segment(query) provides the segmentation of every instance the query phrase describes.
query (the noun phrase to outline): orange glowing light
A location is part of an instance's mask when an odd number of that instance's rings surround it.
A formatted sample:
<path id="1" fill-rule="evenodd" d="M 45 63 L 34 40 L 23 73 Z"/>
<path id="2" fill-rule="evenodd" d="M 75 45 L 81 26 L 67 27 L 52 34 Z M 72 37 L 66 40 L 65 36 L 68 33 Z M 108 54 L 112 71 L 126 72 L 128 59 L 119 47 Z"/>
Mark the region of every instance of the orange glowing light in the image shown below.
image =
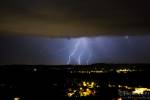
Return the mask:
<path id="1" fill-rule="evenodd" d="M 15 97 L 14 100 L 20 100 L 20 98 L 19 97 Z"/>

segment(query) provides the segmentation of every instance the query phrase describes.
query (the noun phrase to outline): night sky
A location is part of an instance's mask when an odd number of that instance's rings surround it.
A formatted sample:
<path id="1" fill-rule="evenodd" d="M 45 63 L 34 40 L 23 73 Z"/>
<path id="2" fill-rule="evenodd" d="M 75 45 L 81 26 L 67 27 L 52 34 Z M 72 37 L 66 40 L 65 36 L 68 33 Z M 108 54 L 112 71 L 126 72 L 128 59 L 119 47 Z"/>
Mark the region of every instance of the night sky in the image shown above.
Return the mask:
<path id="1" fill-rule="evenodd" d="M 150 8 L 148 0 L 1 0 L 0 3 L 0 64 L 46 64 L 50 65 L 71 64 L 81 64 L 104 63 L 150 63 L 150 45 Z"/>
<path id="2" fill-rule="evenodd" d="M 92 37 L 70 38 L 59 38 L 37 37 L 27 37 L 17 36 L 19 37 L 12 36 L 0 37 L 0 64 L 25 64 L 36 65 L 40 64 L 49 65 L 54 65 L 75 64 L 82 64 L 103 63 L 150 63 L 150 45 L 149 47 L 150 41 L 150 35 L 147 35 L 143 36 L 116 36 L 110 37 L 106 36 L 96 37 Z M 70 57 L 70 62 L 69 60 Z"/>
<path id="3" fill-rule="evenodd" d="M 149 0 L 1 0 L 0 3 L 0 36 L 1 34 L 34 35 L 56 37 L 60 37 L 71 36 L 69 37 L 77 36 L 110 35 L 114 34 L 118 35 L 135 34 L 150 34 L 150 11 Z"/>

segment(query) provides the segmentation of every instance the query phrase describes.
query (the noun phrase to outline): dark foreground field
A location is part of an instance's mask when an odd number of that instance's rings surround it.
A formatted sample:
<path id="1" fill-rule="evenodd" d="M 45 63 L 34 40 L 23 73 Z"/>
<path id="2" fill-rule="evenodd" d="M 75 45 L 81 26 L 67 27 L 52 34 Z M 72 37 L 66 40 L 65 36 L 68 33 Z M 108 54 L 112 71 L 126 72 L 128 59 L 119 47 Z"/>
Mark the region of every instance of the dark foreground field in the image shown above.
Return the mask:
<path id="1" fill-rule="evenodd" d="M 115 71 L 106 71 L 112 68 L 108 69 L 104 66 L 100 68 L 101 69 L 105 70 L 105 73 L 77 73 L 76 70 L 78 69 L 73 69 L 74 66 L 43 66 L 38 65 L 38 66 L 13 65 L 9 66 L 1 66 L 0 69 L 0 100 L 12 100 L 16 97 L 18 97 L 22 100 L 33 100 L 40 99 L 44 100 L 44 99 L 48 100 L 60 98 L 62 99 L 83 98 L 107 100 L 112 100 L 113 98 L 117 98 L 121 97 L 122 93 L 121 91 L 119 94 L 119 89 L 118 85 L 121 88 L 125 88 L 122 86 L 135 87 L 133 88 L 138 87 L 150 88 L 150 82 L 149 78 L 150 72 L 148 67 L 150 66 L 146 65 L 144 66 L 146 67 L 134 68 L 140 70 L 143 68 L 143 71 L 138 71 L 123 73 L 118 73 Z M 84 96 L 80 97 L 77 93 L 68 98 L 67 92 L 67 88 L 78 88 L 77 84 L 84 81 L 89 82 L 95 82 L 98 86 L 93 90 L 97 92 L 93 95 L 88 96 L 84 97 Z M 91 71 L 89 70 L 93 70 L 87 66 L 86 70 Z M 145 98 L 149 98 L 149 94 L 148 93 L 145 97 Z M 84 67 L 82 66 L 78 66 L 80 71 L 80 67 Z M 72 84 L 69 87 L 68 84 Z M 71 83 L 66 83 L 69 81 Z M 126 98 L 124 93 L 124 98 Z M 71 72 L 74 71 L 74 73 Z M 127 92 L 122 92 L 125 93 Z"/>

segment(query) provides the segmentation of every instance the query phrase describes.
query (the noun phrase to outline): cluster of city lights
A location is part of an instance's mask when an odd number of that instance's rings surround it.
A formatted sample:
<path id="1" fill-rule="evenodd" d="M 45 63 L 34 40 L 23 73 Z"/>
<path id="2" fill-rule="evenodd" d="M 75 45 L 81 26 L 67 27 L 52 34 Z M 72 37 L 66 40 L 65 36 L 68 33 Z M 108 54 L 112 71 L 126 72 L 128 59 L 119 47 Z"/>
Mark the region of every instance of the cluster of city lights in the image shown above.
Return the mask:
<path id="1" fill-rule="evenodd" d="M 133 94 L 144 94 L 145 91 L 150 92 L 150 89 L 148 88 L 135 88 L 135 91 L 133 91 Z"/>
<path id="2" fill-rule="evenodd" d="M 82 69 L 73 71 L 71 69 L 70 73 L 80 73 L 84 74 L 88 73 L 86 74 L 95 73 L 104 73 L 115 72 L 119 74 L 122 73 L 134 72 L 138 71 L 142 71 L 143 70 L 138 70 L 126 68 L 122 68 L 116 69 L 118 68 L 114 69 L 108 69 L 110 70 L 106 69 L 101 69 L 97 70 L 99 69 L 94 69 L 88 70 L 88 68 L 86 69 L 80 70 Z"/>
<path id="3" fill-rule="evenodd" d="M 67 92 L 67 96 L 70 97 L 74 97 L 72 96 L 76 97 L 89 96 L 94 96 L 96 92 L 95 87 L 96 89 L 96 83 L 94 82 L 88 82 L 82 81 L 84 82 L 79 83 L 77 88 L 75 89 L 69 88 Z"/>
<path id="4" fill-rule="evenodd" d="M 14 100 L 20 100 L 20 98 L 19 97 L 15 97 Z"/>
<path id="5" fill-rule="evenodd" d="M 90 71 L 78 71 L 78 73 L 90 73 L 88 74 L 93 73 L 104 73 L 104 71 L 100 70 L 92 70 Z"/>
<path id="6" fill-rule="evenodd" d="M 150 93 L 150 88 L 142 87 L 131 87 L 118 85 L 118 87 L 121 89 L 125 89 L 120 91 L 124 91 L 124 96 L 125 94 L 138 95 L 144 95 L 146 93 L 144 92 Z M 125 93 L 125 91 L 126 91 L 126 92 Z"/>
<path id="7" fill-rule="evenodd" d="M 135 71 L 136 70 L 126 69 L 119 69 L 115 71 L 118 73 L 126 73 Z"/>

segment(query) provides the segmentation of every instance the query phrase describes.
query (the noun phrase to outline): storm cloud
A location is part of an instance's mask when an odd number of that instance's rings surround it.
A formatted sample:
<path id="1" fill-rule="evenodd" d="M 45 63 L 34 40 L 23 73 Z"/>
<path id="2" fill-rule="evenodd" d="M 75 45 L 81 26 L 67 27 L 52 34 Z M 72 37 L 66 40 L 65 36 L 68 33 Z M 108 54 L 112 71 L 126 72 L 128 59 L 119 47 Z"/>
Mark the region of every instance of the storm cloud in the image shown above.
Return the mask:
<path id="1" fill-rule="evenodd" d="M 121 1 L 115 0 L 2 0 L 0 3 L 0 34 L 2 35 L 6 34 L 11 35 L 29 35 L 57 37 L 61 37 L 86 36 L 109 35 L 124 35 L 128 34 L 132 35 L 139 34 L 146 34 L 150 33 L 150 16 L 149 12 L 150 8 L 149 3 L 145 0 L 141 1 L 137 0 L 119 0 Z"/>

